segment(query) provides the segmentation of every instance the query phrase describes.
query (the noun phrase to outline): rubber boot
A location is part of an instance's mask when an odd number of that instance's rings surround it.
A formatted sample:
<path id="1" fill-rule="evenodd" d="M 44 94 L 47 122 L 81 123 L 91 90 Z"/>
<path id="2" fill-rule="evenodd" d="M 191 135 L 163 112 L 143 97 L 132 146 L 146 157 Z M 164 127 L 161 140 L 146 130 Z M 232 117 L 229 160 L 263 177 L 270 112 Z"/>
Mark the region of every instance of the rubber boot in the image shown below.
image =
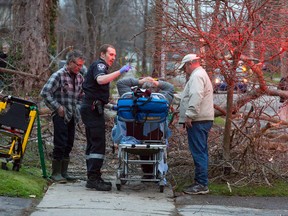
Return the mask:
<path id="1" fill-rule="evenodd" d="M 70 182 L 74 182 L 77 181 L 77 177 L 76 179 L 75 177 L 68 175 L 67 169 L 68 171 L 68 167 L 70 160 L 69 158 L 67 159 L 68 158 L 62 160 L 61 173 L 61 174 L 66 180 Z"/>
<path id="2" fill-rule="evenodd" d="M 95 189 L 98 191 L 110 191 L 112 188 L 112 186 L 104 183 L 105 182 L 101 179 L 102 178 L 94 174 L 90 175 L 89 174 L 88 179 L 86 184 L 86 188 Z"/>
<path id="3" fill-rule="evenodd" d="M 62 161 L 60 160 L 52 160 L 52 172 L 51 179 L 56 182 L 59 183 L 67 183 L 67 181 L 61 174 Z"/>

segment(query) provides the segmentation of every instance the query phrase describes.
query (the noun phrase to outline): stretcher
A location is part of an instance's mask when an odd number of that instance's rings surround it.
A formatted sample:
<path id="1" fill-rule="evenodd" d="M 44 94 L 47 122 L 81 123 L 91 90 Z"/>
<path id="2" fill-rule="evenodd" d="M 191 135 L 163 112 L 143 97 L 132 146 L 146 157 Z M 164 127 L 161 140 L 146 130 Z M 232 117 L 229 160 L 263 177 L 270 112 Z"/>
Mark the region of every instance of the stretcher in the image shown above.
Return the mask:
<path id="1" fill-rule="evenodd" d="M 163 192 L 166 181 L 165 177 L 168 167 L 166 163 L 167 159 L 167 137 L 166 135 L 167 123 L 166 119 L 168 112 L 169 105 L 166 101 L 168 107 L 163 110 L 167 113 L 163 115 L 163 111 L 161 109 L 158 116 L 159 106 L 156 106 L 157 111 L 150 110 L 148 114 L 145 107 L 140 107 L 144 99 L 142 97 L 138 104 L 136 102 L 128 103 L 126 100 L 123 106 L 118 100 L 117 108 L 118 110 L 117 115 L 119 127 L 125 128 L 124 132 L 120 132 L 122 136 L 121 141 L 118 145 L 118 157 L 119 163 L 116 176 L 116 186 L 117 190 L 121 190 L 121 186 L 130 181 L 153 182 L 158 183 L 160 192 Z M 148 104 L 161 101 L 164 102 L 165 98 L 164 96 L 158 93 L 153 94 L 151 96 L 159 99 L 159 101 L 148 99 L 148 102 L 144 102 L 148 108 L 153 107 L 153 103 L 151 106 Z M 131 112 L 134 112 L 133 116 L 141 116 L 141 118 L 137 117 L 133 122 L 132 117 L 127 117 L 129 108 L 126 104 L 130 104 Z M 123 95 L 124 100 L 133 99 L 129 93 Z M 137 112 L 147 112 L 143 115 L 140 113 L 135 113 L 133 105 L 139 106 L 137 107 Z M 148 172 L 143 169 L 143 166 L 150 167 Z M 126 113 L 120 112 L 124 109 Z"/>
<path id="2" fill-rule="evenodd" d="M 19 171 L 23 157 L 24 156 L 28 141 L 30 135 L 37 115 L 37 108 L 34 102 L 11 96 L 6 96 L 1 99 L 0 104 L 0 152 L 1 168 L 7 170 L 8 168 L 7 164 L 12 163 L 13 165 L 12 170 Z"/>

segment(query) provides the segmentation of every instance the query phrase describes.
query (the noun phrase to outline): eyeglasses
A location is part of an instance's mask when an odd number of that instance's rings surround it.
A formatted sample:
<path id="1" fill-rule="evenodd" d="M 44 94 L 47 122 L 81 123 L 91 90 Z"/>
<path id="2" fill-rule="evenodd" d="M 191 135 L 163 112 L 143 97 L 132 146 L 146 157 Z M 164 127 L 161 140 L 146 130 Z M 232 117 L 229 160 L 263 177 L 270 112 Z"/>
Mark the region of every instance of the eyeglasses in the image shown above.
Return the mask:
<path id="1" fill-rule="evenodd" d="M 79 64 L 75 61 L 71 61 L 78 67 L 81 67 L 82 69 L 83 65 L 84 64 Z"/>

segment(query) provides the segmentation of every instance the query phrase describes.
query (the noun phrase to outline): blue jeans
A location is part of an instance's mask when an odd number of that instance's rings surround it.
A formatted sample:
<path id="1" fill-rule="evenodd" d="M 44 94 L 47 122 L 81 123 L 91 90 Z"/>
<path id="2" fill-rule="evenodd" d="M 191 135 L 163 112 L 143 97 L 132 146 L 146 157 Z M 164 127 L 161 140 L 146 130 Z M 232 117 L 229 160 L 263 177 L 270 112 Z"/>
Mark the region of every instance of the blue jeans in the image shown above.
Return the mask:
<path id="1" fill-rule="evenodd" d="M 194 180 L 200 184 L 204 186 L 208 186 L 208 161 L 209 163 L 208 156 L 208 146 L 207 142 L 208 138 L 208 134 L 214 122 L 210 121 L 206 121 L 208 122 L 192 122 L 192 127 L 187 129 L 189 148 L 193 158 L 194 162 L 195 169 L 195 173 Z"/>

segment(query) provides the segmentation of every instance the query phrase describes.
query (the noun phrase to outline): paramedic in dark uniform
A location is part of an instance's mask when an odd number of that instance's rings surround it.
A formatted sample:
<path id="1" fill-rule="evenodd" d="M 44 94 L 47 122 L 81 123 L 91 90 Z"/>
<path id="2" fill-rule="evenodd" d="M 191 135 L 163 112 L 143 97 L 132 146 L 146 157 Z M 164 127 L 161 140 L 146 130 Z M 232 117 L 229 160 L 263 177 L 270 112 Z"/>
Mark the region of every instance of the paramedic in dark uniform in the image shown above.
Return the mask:
<path id="1" fill-rule="evenodd" d="M 132 68 L 128 65 L 125 65 L 119 70 L 109 73 L 108 69 L 114 63 L 116 56 L 116 49 L 111 45 L 105 44 L 100 47 L 100 56 L 89 68 L 83 84 L 83 90 L 85 94 L 80 110 L 83 123 L 84 123 L 87 142 L 86 153 L 87 179 L 86 187 L 95 189 L 99 191 L 110 191 L 112 187 L 111 183 L 104 181 L 101 177 L 101 169 L 104 161 L 106 145 L 105 132 L 104 105 L 109 102 L 109 83 Z"/>

